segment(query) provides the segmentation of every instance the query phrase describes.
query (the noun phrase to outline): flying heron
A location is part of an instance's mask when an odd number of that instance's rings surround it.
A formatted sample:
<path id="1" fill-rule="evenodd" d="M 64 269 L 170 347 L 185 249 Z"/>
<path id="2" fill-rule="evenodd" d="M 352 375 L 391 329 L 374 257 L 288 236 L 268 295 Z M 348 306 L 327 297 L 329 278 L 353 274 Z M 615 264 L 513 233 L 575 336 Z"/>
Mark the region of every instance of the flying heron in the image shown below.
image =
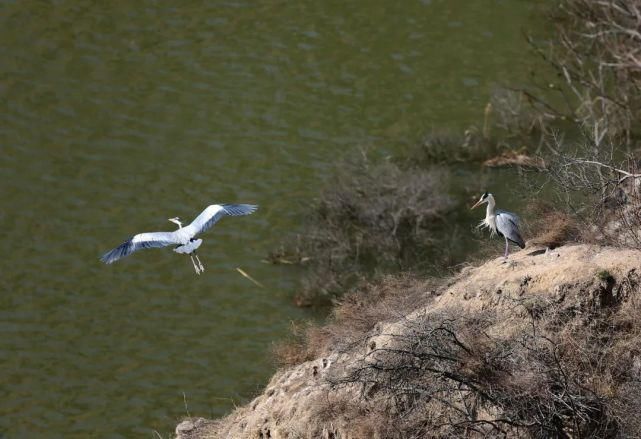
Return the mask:
<path id="1" fill-rule="evenodd" d="M 486 217 L 480 222 L 479 227 L 489 228 L 492 236 L 496 234 L 505 238 L 506 245 L 504 257 L 507 260 L 509 249 L 509 241 L 515 244 L 522 248 L 526 246 L 518 228 L 519 218 L 516 214 L 495 208 L 496 203 L 492 193 L 485 192 L 478 201 L 471 209 L 473 209 L 487 202 Z"/>
<path id="2" fill-rule="evenodd" d="M 188 225 L 184 228 L 178 216 L 168 220 L 178 225 L 178 229 L 172 232 L 159 232 L 141 233 L 134 236 L 102 256 L 100 261 L 110 264 L 140 249 L 153 248 L 158 248 L 175 245 L 174 252 L 181 254 L 186 254 L 190 256 L 193 266 L 197 274 L 204 272 L 204 267 L 195 251 L 202 245 L 202 239 L 194 238 L 199 234 L 209 229 L 224 216 L 241 216 L 253 213 L 259 206 L 247 204 L 215 204 L 207 207 Z"/>

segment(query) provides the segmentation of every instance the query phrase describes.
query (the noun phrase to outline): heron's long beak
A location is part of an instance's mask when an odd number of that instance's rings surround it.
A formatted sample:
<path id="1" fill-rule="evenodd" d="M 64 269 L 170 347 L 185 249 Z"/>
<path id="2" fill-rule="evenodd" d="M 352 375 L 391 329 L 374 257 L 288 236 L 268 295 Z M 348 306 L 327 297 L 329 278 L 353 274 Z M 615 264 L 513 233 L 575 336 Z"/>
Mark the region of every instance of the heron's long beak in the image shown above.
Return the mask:
<path id="1" fill-rule="evenodd" d="M 483 203 L 484 200 L 479 200 L 475 205 L 470 208 L 470 210 L 473 210 L 474 209 Z"/>

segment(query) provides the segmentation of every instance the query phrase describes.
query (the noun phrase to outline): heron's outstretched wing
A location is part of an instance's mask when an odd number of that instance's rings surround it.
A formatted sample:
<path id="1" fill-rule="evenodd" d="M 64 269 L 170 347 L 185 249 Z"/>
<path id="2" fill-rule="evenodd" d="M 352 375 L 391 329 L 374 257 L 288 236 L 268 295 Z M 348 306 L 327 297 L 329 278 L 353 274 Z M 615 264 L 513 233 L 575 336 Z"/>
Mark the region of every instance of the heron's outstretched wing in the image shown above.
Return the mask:
<path id="1" fill-rule="evenodd" d="M 117 247 L 106 253 L 101 257 L 101 261 L 107 264 L 110 264 L 140 249 L 153 248 L 159 248 L 180 243 L 177 239 L 175 232 L 153 232 L 151 233 L 142 233 L 134 236 Z"/>
<path id="2" fill-rule="evenodd" d="M 518 225 L 519 219 L 517 215 L 506 211 L 500 211 L 496 213 L 496 221 L 497 231 L 516 244 L 521 248 L 525 248 L 525 243 L 522 237 L 521 237 Z"/>
<path id="3" fill-rule="evenodd" d="M 191 238 L 209 229 L 224 216 L 239 216 L 251 214 L 259 207 L 255 205 L 245 204 L 223 204 L 219 205 L 215 204 L 209 206 L 200 214 L 187 226 L 183 230 L 187 232 Z"/>

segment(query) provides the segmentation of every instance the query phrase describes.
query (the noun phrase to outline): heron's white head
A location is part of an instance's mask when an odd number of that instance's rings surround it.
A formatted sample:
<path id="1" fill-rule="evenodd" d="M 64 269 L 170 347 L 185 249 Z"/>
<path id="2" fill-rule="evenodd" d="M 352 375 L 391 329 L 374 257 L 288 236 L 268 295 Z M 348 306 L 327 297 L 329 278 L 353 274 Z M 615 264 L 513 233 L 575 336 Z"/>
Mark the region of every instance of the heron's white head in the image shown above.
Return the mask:
<path id="1" fill-rule="evenodd" d="M 483 204 L 488 203 L 492 201 L 494 201 L 493 195 L 491 193 L 485 192 L 480 198 L 475 205 L 470 208 L 473 209 Z"/>
<path id="2" fill-rule="evenodd" d="M 168 219 L 169 221 L 174 223 L 178 225 L 179 228 L 182 228 L 182 223 L 179 218 L 180 217 L 176 217 Z"/>

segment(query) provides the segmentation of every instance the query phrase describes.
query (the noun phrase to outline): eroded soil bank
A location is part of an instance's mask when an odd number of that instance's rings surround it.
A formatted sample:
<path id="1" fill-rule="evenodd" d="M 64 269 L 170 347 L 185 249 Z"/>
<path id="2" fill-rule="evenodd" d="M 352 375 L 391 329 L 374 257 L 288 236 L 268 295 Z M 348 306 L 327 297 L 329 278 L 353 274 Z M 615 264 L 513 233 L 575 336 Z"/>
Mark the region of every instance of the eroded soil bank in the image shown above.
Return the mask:
<path id="1" fill-rule="evenodd" d="M 507 264 L 500 258 L 464 268 L 458 275 L 436 287 L 427 281 L 403 279 L 373 303 L 362 305 L 363 311 L 332 323 L 336 327 L 352 325 L 352 331 L 329 330 L 314 359 L 277 371 L 261 395 L 221 420 L 187 419 L 177 426 L 176 433 L 179 439 L 214 438 L 309 438 L 472 437 L 503 435 L 511 437 L 536 437 L 554 435 L 565 437 L 630 437 L 641 433 L 641 429 L 632 413 L 640 404 L 641 353 L 639 316 L 639 269 L 641 251 L 589 245 L 568 245 L 551 251 L 529 247 L 511 256 Z M 376 315 L 379 321 L 366 325 L 353 322 L 366 315 Z"/>

